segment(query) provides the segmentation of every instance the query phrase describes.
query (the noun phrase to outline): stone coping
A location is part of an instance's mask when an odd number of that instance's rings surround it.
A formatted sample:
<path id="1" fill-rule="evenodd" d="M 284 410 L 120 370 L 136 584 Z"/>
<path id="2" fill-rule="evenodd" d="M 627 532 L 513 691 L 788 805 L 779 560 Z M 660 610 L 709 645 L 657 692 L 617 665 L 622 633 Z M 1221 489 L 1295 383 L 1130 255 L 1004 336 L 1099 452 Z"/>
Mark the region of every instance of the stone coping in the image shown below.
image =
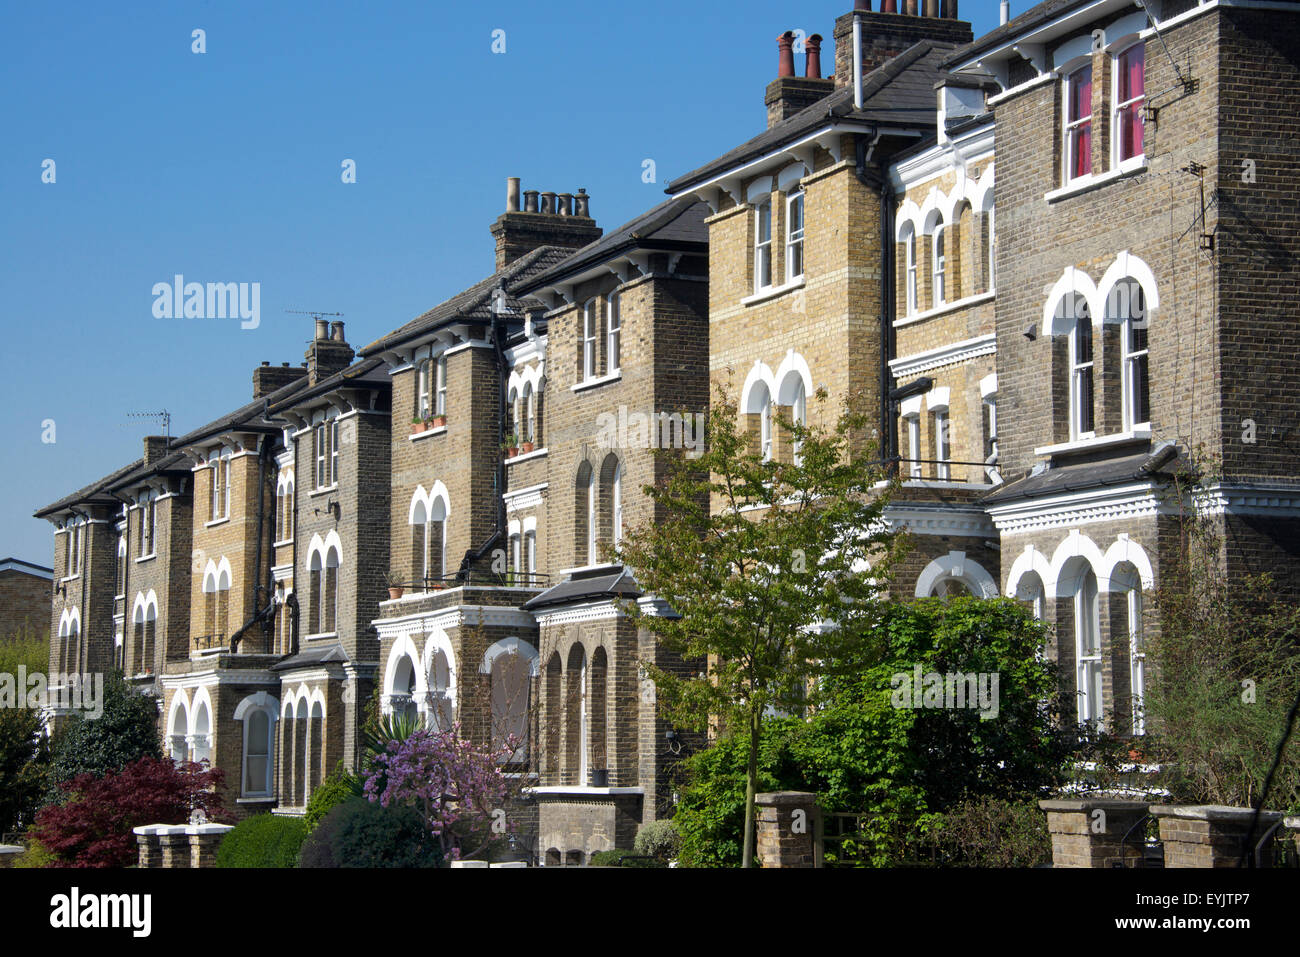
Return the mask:
<path id="1" fill-rule="evenodd" d="M 1287 828 L 1300 831 L 1300 815 L 1295 815 L 1291 816 L 1285 817 L 1283 823 Z"/>
<path id="2" fill-rule="evenodd" d="M 1154 817 L 1171 817 L 1219 822 L 1249 824 L 1254 814 L 1253 809 L 1227 806 L 1207 805 L 1186 806 L 1182 805 L 1153 805 L 1149 810 Z M 1284 814 L 1279 811 L 1260 811 L 1259 822 L 1271 824 L 1281 819 Z"/>
<path id="3" fill-rule="evenodd" d="M 817 802 L 817 795 L 811 792 L 791 791 L 784 791 L 780 792 L 763 792 L 755 795 L 755 803 L 759 805 L 772 806 L 797 805 L 804 805 Z"/>
<path id="4" fill-rule="evenodd" d="M 0 844 L 0 855 L 14 855 L 24 853 L 26 849 L 20 845 L 16 845 Z"/>
<path id="5" fill-rule="evenodd" d="M 1097 798 L 1063 799 L 1050 799 L 1038 801 L 1039 809 L 1050 812 L 1085 812 L 1097 809 L 1116 811 L 1141 810 L 1154 809 L 1150 802 L 1113 798 L 1099 797 Z"/>
<path id="6" fill-rule="evenodd" d="M 196 835 L 212 835 L 223 834 L 233 829 L 233 825 L 228 825 L 216 823 L 209 823 L 201 825 L 146 825 L 133 828 L 133 833 L 139 836 L 161 836 Z"/>

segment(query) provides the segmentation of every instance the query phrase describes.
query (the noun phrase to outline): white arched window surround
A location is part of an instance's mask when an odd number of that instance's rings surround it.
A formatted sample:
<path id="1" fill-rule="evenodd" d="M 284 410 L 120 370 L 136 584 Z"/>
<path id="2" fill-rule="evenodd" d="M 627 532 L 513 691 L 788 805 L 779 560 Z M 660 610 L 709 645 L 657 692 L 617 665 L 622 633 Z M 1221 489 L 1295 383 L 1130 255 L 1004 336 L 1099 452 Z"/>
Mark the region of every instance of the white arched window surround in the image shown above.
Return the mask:
<path id="1" fill-rule="evenodd" d="M 421 527 L 424 542 L 415 571 L 422 579 L 435 579 L 443 577 L 445 570 L 447 524 L 449 515 L 449 494 L 446 487 L 440 480 L 436 480 L 429 491 L 422 484 L 416 487 L 408 512 L 408 525 Z"/>
<path id="2" fill-rule="evenodd" d="M 776 377 L 780 384 L 776 394 L 777 404 L 789 410 L 789 414 L 792 424 L 807 426 L 807 398 L 812 386 L 811 372 L 805 359 L 793 350 L 790 350 L 778 369 Z M 796 440 L 793 445 L 793 459 L 796 465 L 802 462 L 802 440 Z"/>
<path id="3" fill-rule="evenodd" d="M 1099 285 L 1097 296 L 1104 304 L 1104 322 L 1120 324 L 1121 356 L 1121 387 L 1123 403 L 1123 427 L 1127 431 L 1149 427 L 1150 407 L 1148 333 L 1159 306 L 1159 292 L 1154 273 L 1144 261 L 1125 250 L 1118 255 L 1105 272 Z"/>
<path id="4" fill-rule="evenodd" d="M 190 734 L 189 703 L 184 690 L 178 690 L 173 698 L 168 714 L 167 733 L 168 755 L 178 763 L 187 761 L 189 753 L 188 739 Z"/>
<path id="5" fill-rule="evenodd" d="M 914 225 L 910 222 L 905 222 L 900 240 L 904 246 L 903 264 L 905 289 L 905 315 L 910 316 L 915 314 L 918 310 L 918 283 L 916 233 Z"/>
<path id="6" fill-rule="evenodd" d="M 616 466 L 612 479 L 611 488 L 611 499 L 612 517 L 611 526 L 612 544 L 617 545 L 621 542 L 623 530 L 623 503 L 622 494 L 623 464 L 621 459 Z"/>
<path id="7" fill-rule="evenodd" d="M 944 212 L 940 210 L 931 210 L 927 216 L 925 232 L 932 236 L 931 263 L 931 280 L 932 308 L 936 308 L 946 303 L 947 247 L 946 233 L 947 225 Z"/>
<path id="8" fill-rule="evenodd" d="M 948 387 L 938 387 L 925 394 L 926 404 L 931 416 L 931 425 L 934 442 L 935 474 L 937 481 L 948 481 L 951 477 L 951 468 L 948 463 L 951 459 L 951 442 L 949 413 L 950 391 Z"/>
<path id="9" fill-rule="evenodd" d="M 929 563 L 918 577 L 913 594 L 918 598 L 931 597 L 948 581 L 959 581 L 975 596 L 986 598 L 996 597 L 998 593 L 996 581 L 980 564 L 967 557 L 964 552 L 951 551 Z"/>
<path id="10" fill-rule="evenodd" d="M 527 717 L 531 681 L 539 676 L 539 656 L 535 647 L 526 640 L 515 637 L 499 639 L 486 650 L 479 668 L 480 674 L 491 675 L 492 717 L 492 736 L 495 745 L 510 734 L 521 742 L 508 760 L 516 762 L 526 760 Z"/>
<path id="11" fill-rule="evenodd" d="M 254 797 L 271 795 L 273 786 L 276 725 L 280 715 L 280 704 L 276 698 L 263 691 L 243 698 L 235 708 L 234 720 L 242 725 L 241 796 Z"/>
<path id="12" fill-rule="evenodd" d="M 314 603 L 316 634 L 333 634 L 337 632 L 338 616 L 338 588 L 343 547 L 337 530 L 330 530 L 326 536 L 313 535 L 308 547 L 308 568 L 313 592 L 308 599 Z"/>

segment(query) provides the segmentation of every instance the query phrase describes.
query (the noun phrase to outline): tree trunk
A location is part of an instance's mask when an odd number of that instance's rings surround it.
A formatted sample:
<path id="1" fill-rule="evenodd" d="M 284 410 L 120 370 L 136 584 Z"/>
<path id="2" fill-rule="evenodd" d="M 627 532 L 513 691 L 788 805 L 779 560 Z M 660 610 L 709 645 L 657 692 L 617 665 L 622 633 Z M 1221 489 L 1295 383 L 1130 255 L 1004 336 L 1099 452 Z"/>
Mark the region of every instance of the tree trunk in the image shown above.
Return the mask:
<path id="1" fill-rule="evenodd" d="M 749 749 L 747 765 L 746 794 L 742 859 L 742 868 L 753 867 L 755 834 L 755 801 L 757 781 L 757 759 L 760 739 L 761 715 L 755 712 L 752 707 L 749 717 Z"/>

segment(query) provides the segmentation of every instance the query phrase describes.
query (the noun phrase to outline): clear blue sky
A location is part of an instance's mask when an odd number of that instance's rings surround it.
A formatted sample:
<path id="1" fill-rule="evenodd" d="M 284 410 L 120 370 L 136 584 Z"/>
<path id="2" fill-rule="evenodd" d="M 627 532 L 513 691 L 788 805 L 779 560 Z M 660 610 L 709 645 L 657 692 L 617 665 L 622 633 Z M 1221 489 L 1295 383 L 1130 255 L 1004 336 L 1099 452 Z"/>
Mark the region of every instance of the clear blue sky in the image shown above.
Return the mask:
<path id="1" fill-rule="evenodd" d="M 663 184 L 750 137 L 764 127 L 763 88 L 776 75 L 776 35 L 791 28 L 828 37 L 822 63 L 831 70 L 833 19 L 852 8 L 851 0 L 617 3 L 576 0 L 444 3 L 267 3 L 170 0 L 157 3 L 8 4 L 0 31 L 0 79 L 4 124 L 0 142 L 0 298 L 5 399 L 0 411 L 5 466 L 0 472 L 0 554 L 51 564 L 52 529 L 30 513 L 140 455 L 140 438 L 156 428 L 126 413 L 167 408 L 179 435 L 249 400 L 252 370 L 262 361 L 301 363 L 311 319 L 283 314 L 288 308 L 343 312 L 352 344 L 367 343 L 492 271 L 493 246 L 487 227 L 504 208 L 506 176 L 520 175 L 525 189 L 590 192 L 598 224 L 613 228 L 663 199 Z M 195 282 L 261 282 L 261 326 L 244 331 L 233 319 L 155 319 L 151 288 L 178 273 Z M 961 12 L 979 35 L 997 25 L 997 0 L 964 0 Z M 343 159 L 356 161 L 357 183 L 345 186 L 339 177 Z M 190 52 L 195 28 L 206 30 L 206 54 Z M 658 182 L 641 182 L 645 158 L 656 161 Z M 45 159 L 55 160 L 55 184 L 40 182 Z M 495 29 L 505 30 L 506 53 L 490 51 Z M 56 442 L 42 443 L 42 421 L 55 421 Z"/>

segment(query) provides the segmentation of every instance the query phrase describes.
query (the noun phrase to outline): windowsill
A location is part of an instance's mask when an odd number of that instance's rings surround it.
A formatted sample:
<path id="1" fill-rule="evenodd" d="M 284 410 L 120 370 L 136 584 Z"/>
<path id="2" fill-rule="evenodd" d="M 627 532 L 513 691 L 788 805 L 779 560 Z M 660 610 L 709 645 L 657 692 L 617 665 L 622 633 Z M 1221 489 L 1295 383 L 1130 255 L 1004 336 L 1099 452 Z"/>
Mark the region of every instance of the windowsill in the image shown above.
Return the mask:
<path id="1" fill-rule="evenodd" d="M 945 303 L 925 311 L 904 317 L 895 321 L 893 326 L 897 328 L 926 320 L 943 314 L 993 300 L 996 296 L 996 289 L 986 292 Z"/>
<path id="2" fill-rule="evenodd" d="M 620 563 L 598 562 L 597 563 L 563 569 L 558 573 L 561 575 L 574 575 L 587 573 L 599 570 L 605 570 L 612 571 L 623 567 Z"/>
<path id="3" fill-rule="evenodd" d="M 1144 155 L 1126 161 L 1118 167 L 1099 174 L 1089 174 L 1073 179 L 1066 185 L 1045 194 L 1043 199 L 1049 203 L 1091 191 L 1116 180 L 1143 172 L 1148 168 Z"/>
<path id="4" fill-rule="evenodd" d="M 206 522 L 204 526 L 206 529 L 228 523 L 230 521 L 229 516 Z"/>
<path id="5" fill-rule="evenodd" d="M 339 488 L 338 482 L 331 485 L 318 488 L 309 492 L 309 498 L 337 492 Z"/>
<path id="6" fill-rule="evenodd" d="M 1151 440 L 1152 433 L 1149 427 L 1135 429 L 1120 433 L 1078 440 L 1035 448 L 1033 453 L 1038 456 L 1050 456 L 1085 450 L 1098 449 Z"/>
<path id="7" fill-rule="evenodd" d="M 546 456 L 548 451 L 546 447 L 542 447 L 527 453 L 521 453 L 513 457 L 507 457 L 504 462 L 507 466 L 518 463 L 522 461 L 544 457 Z"/>
<path id="8" fill-rule="evenodd" d="M 294 540 L 292 537 L 288 539 L 280 540 L 273 543 L 273 548 L 279 548 L 292 545 Z"/>
<path id="9" fill-rule="evenodd" d="M 137 557 L 134 561 L 137 563 L 143 563 L 155 559 L 157 555 L 156 551 L 149 554 Z"/>
<path id="10" fill-rule="evenodd" d="M 590 388 L 594 388 L 612 382 L 617 381 L 621 379 L 621 367 L 613 372 L 592 378 L 585 379 L 571 386 L 571 391 L 576 393 Z"/>
<path id="11" fill-rule="evenodd" d="M 274 799 L 273 795 L 267 794 L 263 796 L 242 796 L 236 799 L 236 804 L 259 804 L 272 802 Z"/>
<path id="12" fill-rule="evenodd" d="M 527 788 L 528 793 L 544 795 L 569 795 L 580 796 L 584 795 L 601 796 L 632 795 L 644 795 L 644 789 L 638 786 L 624 787 L 609 786 L 605 787 L 596 787 L 585 785 L 560 785 L 556 786 L 540 786 Z"/>
<path id="13" fill-rule="evenodd" d="M 434 436 L 446 434 L 448 430 L 448 426 L 444 425 L 439 427 L 428 428 L 418 433 L 412 433 L 408 435 L 408 439 L 413 442 Z"/>
<path id="14" fill-rule="evenodd" d="M 67 576 L 60 579 L 60 583 L 74 581 L 80 578 L 80 573 L 78 573 L 73 575 Z"/>
<path id="15" fill-rule="evenodd" d="M 740 300 L 742 306 L 751 306 L 775 298 L 804 287 L 805 283 L 805 275 L 781 285 L 766 287 Z"/>
<path id="16" fill-rule="evenodd" d="M 329 632 L 327 633 L 318 633 L 305 635 L 303 638 L 304 641 L 312 641 L 338 638 L 338 632 Z"/>

